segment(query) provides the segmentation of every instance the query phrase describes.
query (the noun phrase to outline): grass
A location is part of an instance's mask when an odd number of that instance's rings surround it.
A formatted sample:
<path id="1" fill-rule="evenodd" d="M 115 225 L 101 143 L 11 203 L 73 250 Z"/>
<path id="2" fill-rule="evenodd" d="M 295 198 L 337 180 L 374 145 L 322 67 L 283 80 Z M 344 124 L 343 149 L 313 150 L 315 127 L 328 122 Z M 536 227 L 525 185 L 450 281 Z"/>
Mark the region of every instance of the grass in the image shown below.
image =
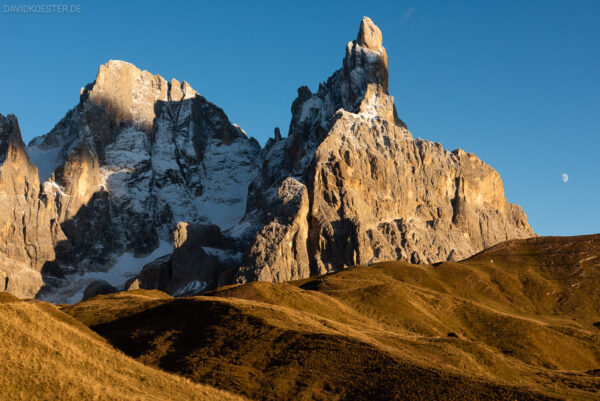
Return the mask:
<path id="1" fill-rule="evenodd" d="M 175 299 L 169 302 L 158 300 L 144 311 L 113 321 L 106 321 L 106 314 L 91 327 L 117 347 L 147 364 L 166 370 L 177 372 L 193 380 L 237 392 L 253 399 L 275 400 L 288 399 L 346 399 L 350 400 L 371 399 L 377 400 L 398 399 L 442 399 L 488 399 L 493 400 L 514 399 L 532 400 L 548 398 L 510 387 L 488 383 L 463 376 L 407 363 L 372 344 L 339 333 L 334 321 L 330 322 L 283 307 L 242 300 L 226 300 L 207 297 L 196 297 L 187 299 Z M 107 296 L 102 299 L 110 303 L 120 302 L 117 296 Z M 327 328 L 329 322 L 334 328 Z"/>
<path id="2" fill-rule="evenodd" d="M 505 400 L 552 399 L 591 400 L 600 398 L 600 291 L 600 235 L 575 237 L 550 237 L 506 242 L 460 263 L 443 263 L 432 266 L 392 262 L 354 268 L 323 276 L 282 284 L 260 282 L 222 288 L 197 297 L 173 299 L 157 291 L 139 291 L 99 296 L 63 310 L 88 326 L 119 349 L 147 365 L 180 374 L 192 380 L 256 399 L 379 400 L 396 399 L 419 400 Z"/>
<path id="3" fill-rule="evenodd" d="M 111 347 L 107 342 L 80 322 L 47 303 L 32 301 L 21 301 L 5 293 L 0 293 L 0 336 L 2 343 L 0 350 L 0 400 L 174 400 L 238 400 L 240 397 L 145 366 Z"/>

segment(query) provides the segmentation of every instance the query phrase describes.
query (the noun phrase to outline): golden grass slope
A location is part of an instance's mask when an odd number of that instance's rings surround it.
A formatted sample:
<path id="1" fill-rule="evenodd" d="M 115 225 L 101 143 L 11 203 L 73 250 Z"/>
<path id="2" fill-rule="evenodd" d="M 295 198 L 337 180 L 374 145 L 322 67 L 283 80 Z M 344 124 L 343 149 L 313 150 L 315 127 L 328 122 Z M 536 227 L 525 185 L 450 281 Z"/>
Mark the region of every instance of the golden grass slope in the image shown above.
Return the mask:
<path id="1" fill-rule="evenodd" d="M 181 374 L 193 380 L 257 399 L 384 400 L 505 400 L 552 399 L 591 400 L 600 398 L 600 234 L 595 236 L 540 238 L 505 242 L 461 263 L 444 263 L 433 266 L 393 262 L 353 268 L 324 276 L 283 284 L 261 282 L 223 288 L 195 298 L 173 299 L 158 292 L 139 291 L 98 297 L 63 309 L 109 340 L 113 345 L 144 363 Z"/>
<path id="2" fill-rule="evenodd" d="M 106 341 L 79 322 L 61 311 L 53 305 L 34 301 L 22 301 L 6 293 L 0 293 L 0 400 L 211 400 L 237 400 L 241 398 L 144 365 L 126 356 L 109 345 Z"/>

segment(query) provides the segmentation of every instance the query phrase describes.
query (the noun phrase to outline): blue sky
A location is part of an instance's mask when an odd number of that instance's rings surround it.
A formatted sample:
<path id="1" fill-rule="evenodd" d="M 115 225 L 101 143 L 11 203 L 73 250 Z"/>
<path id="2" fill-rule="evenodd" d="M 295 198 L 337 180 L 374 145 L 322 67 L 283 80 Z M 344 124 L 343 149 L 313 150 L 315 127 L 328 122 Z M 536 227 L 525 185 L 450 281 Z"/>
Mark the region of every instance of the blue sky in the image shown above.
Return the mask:
<path id="1" fill-rule="evenodd" d="M 415 136 L 441 142 L 448 149 L 462 148 L 475 154 L 498 170 L 504 182 L 507 199 L 523 207 L 535 232 L 544 235 L 571 235 L 600 232 L 600 23 L 600 1 L 368 1 L 263 2 L 259 1 L 138 2 L 94 1 L 59 2 L 81 5 L 81 14 L 0 14 L 1 57 L 0 62 L 0 113 L 18 115 L 25 141 L 49 131 L 78 100 L 80 87 L 94 80 L 99 66 L 110 59 L 122 59 L 169 79 L 187 80 L 198 92 L 224 109 L 230 118 L 263 144 L 278 125 L 285 136 L 289 125 L 291 104 L 301 84 L 314 89 L 341 65 L 346 42 L 355 38 L 362 15 L 370 16 L 382 30 L 390 67 L 390 93 L 395 96 L 398 113 Z M 4 0 L 2 5 L 38 3 Z M 570 175 L 567 184 L 561 180 L 561 173 Z"/>

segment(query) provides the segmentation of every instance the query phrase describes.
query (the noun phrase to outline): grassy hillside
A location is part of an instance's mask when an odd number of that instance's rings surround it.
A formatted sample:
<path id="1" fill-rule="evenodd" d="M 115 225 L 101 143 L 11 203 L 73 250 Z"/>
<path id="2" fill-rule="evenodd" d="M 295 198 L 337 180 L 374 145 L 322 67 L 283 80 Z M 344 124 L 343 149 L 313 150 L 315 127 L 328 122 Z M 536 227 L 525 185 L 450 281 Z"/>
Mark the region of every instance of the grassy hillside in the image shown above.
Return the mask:
<path id="1" fill-rule="evenodd" d="M 106 341 L 81 323 L 47 303 L 22 301 L 6 293 L 0 293 L 0 400 L 202 400 L 240 400 L 238 397 L 141 364 L 111 347 Z"/>
<path id="2" fill-rule="evenodd" d="M 139 291 L 98 297 L 63 309 L 96 331 L 118 348 L 146 364 L 182 374 L 195 381 L 209 384 L 257 399 L 288 399 L 359 400 L 398 399 L 421 400 L 598 399 L 600 395 L 600 300 L 600 235 L 565 238 L 541 238 L 503 243 L 461 263 L 444 263 L 433 266 L 392 262 L 354 268 L 324 276 L 284 284 L 258 283 L 223 288 L 196 298 L 174 299 L 158 292 Z"/>

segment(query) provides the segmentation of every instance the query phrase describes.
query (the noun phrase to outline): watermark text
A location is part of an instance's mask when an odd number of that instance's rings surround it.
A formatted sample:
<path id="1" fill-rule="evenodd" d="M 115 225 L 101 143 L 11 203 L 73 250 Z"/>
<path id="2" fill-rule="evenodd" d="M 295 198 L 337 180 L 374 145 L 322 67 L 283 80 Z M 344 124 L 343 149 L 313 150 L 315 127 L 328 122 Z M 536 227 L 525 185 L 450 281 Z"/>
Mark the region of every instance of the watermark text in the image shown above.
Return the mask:
<path id="1" fill-rule="evenodd" d="M 2 10 L 4 14 L 81 14 L 82 10 L 82 4 L 76 4 L 24 4 L 12 5 L 4 4 Z"/>

